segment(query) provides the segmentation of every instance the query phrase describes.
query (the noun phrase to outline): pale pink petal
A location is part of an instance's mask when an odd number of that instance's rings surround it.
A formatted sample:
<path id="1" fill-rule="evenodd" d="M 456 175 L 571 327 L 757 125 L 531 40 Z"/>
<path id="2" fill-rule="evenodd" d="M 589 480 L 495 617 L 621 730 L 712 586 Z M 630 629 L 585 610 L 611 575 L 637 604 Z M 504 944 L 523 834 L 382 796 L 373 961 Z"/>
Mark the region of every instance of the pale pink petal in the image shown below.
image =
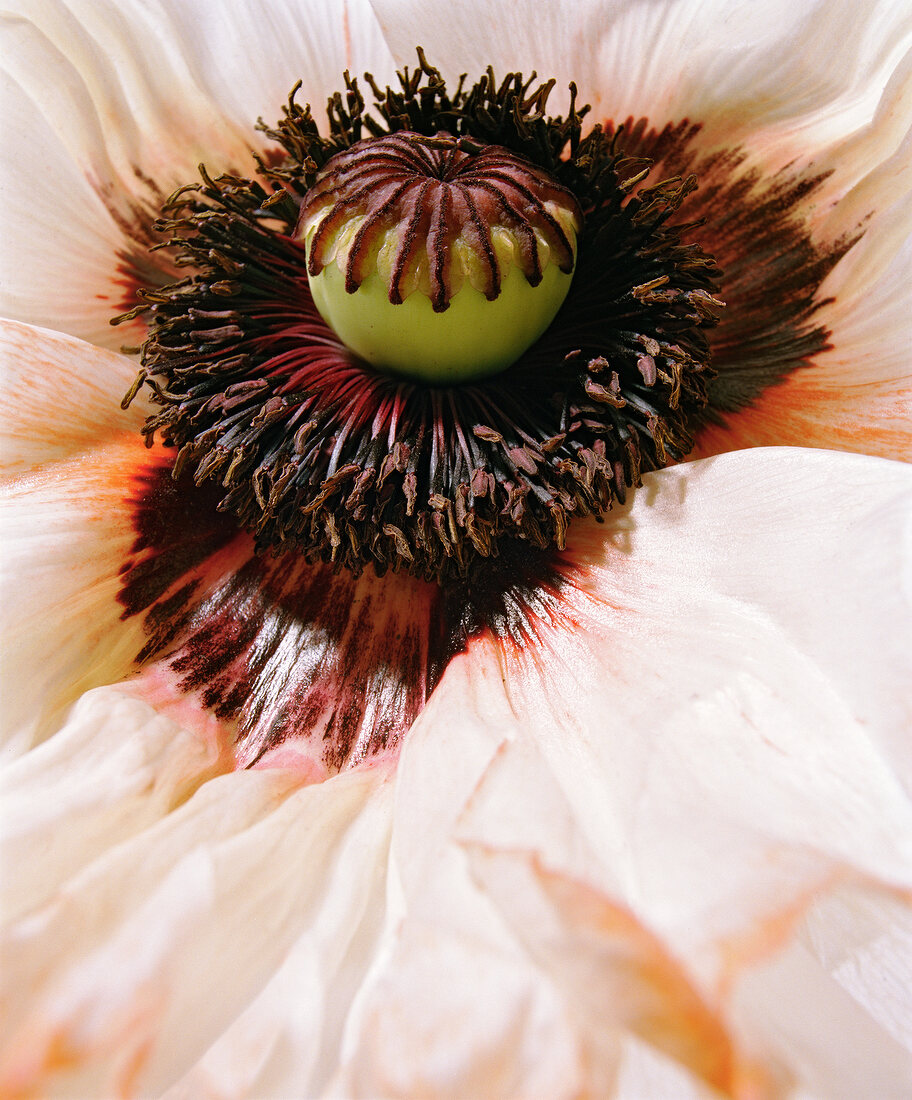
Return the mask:
<path id="1" fill-rule="evenodd" d="M 866 884 L 860 887 L 840 886 L 812 903 L 807 916 L 796 924 L 793 937 L 782 944 L 781 950 L 752 967 L 732 993 L 732 1014 L 739 1028 L 753 1036 L 786 1063 L 803 1069 L 795 1075 L 810 1095 L 852 1099 L 860 1095 L 906 1096 L 912 1083 L 912 1046 L 909 1042 L 909 1019 L 911 1008 L 906 985 L 900 993 L 906 1034 L 893 1027 L 886 1014 L 897 1005 L 896 981 L 906 972 L 911 902 L 908 894 L 898 899 Z M 865 933 L 867 950 L 886 949 L 887 955 L 852 984 L 813 943 L 812 931 L 820 910 L 826 913 L 854 894 L 877 915 Z M 832 939 L 847 949 L 854 935 L 828 913 L 821 919 Z"/>
<path id="2" fill-rule="evenodd" d="M 912 28 L 905 6 L 887 1 L 860 7 L 850 0 L 734 6 L 721 0 L 706 2 L 587 0 L 569 11 L 561 6 L 520 2 L 498 8 L 495 19 L 488 4 L 470 1 L 455 9 L 437 0 L 373 0 L 380 22 L 397 62 L 408 63 L 418 42 L 447 76 L 482 71 L 491 63 L 497 72 L 534 69 L 545 78 L 555 77 L 561 93 L 570 81 L 577 81 L 583 101 L 592 103 L 598 118 L 650 117 L 655 124 L 690 118 L 737 142 L 755 132 L 779 139 L 779 165 L 853 132 L 872 116 L 885 83 L 909 48 Z M 789 156 L 781 146 L 787 139 L 792 149 Z"/>
<path id="3" fill-rule="evenodd" d="M 216 152 L 225 167 L 241 167 L 257 143 L 255 136 L 227 119 L 204 89 L 198 88 L 160 13 L 139 5 L 68 4 L 49 1 L 23 4 L 4 16 L 5 111 L 15 122 L 15 153 L 4 158 L 5 232 L 3 313 L 115 347 L 137 341 L 138 326 L 114 331 L 107 322 L 133 304 L 136 281 L 153 282 L 165 276 L 160 264 L 146 257 L 151 222 L 165 197 L 179 185 L 196 179 L 196 166 Z"/>
<path id="4" fill-rule="evenodd" d="M 628 1030 L 699 1079 L 736 1095 L 774 1095 L 793 1083 L 816 1095 L 858 1095 L 868 1078 L 883 1095 L 901 1095 L 912 1064 L 901 1046 L 909 999 L 881 982 L 912 908 L 912 770 L 907 740 L 910 615 L 903 579 L 902 539 L 910 508 L 910 475 L 903 465 L 824 452 L 763 450 L 724 456 L 650 476 L 630 507 L 575 533 L 551 610 L 528 614 L 526 644 L 488 634 L 453 661 L 406 743 L 400 767 L 393 850 L 408 927 L 426 926 L 449 943 L 471 941 L 513 959 L 502 920 L 543 970 L 573 1029 L 560 1048 L 584 1083 L 612 1081 L 621 1070 Z M 451 971 L 447 997 L 413 1010 L 415 982 L 400 976 L 398 955 L 380 970 L 362 1005 L 362 1030 L 348 1060 L 351 1081 L 361 1064 L 376 1065 L 381 1092 L 392 1068 L 375 1058 L 382 1011 L 397 1015 L 401 1047 L 447 1025 L 469 975 Z M 853 896 L 869 917 L 834 924 L 819 907 Z M 506 1005 L 500 1027 L 515 1022 L 511 1051 L 520 1050 L 531 1025 Z M 608 1028 L 600 989 L 624 990 Z M 420 1092 L 420 1065 L 406 1081 Z"/>
<path id="5" fill-rule="evenodd" d="M 124 413 L 119 402 L 136 378 L 137 363 L 121 355 L 104 351 L 76 339 L 15 322 L 0 320 L 0 359 L 3 363 L 4 374 L 0 396 L 0 474 L 4 479 L 26 473 L 44 464 L 73 457 L 124 431 L 138 432 L 149 409 L 142 396 Z"/>
<path id="6" fill-rule="evenodd" d="M 388 839 L 392 789 L 386 769 L 374 767 L 303 789 L 294 773 L 281 770 L 237 772 L 208 781 L 183 805 L 168 807 L 155 789 L 146 794 L 145 823 L 134 813 L 132 831 L 121 837 L 116 820 L 95 836 L 96 858 L 71 874 L 45 904 L 8 927 L 3 940 L 5 988 L 4 1029 L 7 1039 L 0 1057 L 4 1095 L 159 1096 L 194 1065 L 245 1008 L 278 981 L 288 958 L 297 957 L 296 1016 L 278 1022 L 275 1032 L 249 1031 L 233 1046 L 234 1089 L 249 1096 L 261 1095 L 257 1074 L 288 1042 L 293 1045 L 301 1074 L 294 1089 L 313 1096 L 336 1047 L 351 989 L 370 962 L 384 910 L 381 868 Z M 53 816 L 50 788 L 35 808 L 35 819 Z M 57 827 L 65 836 L 72 806 L 69 798 L 57 818 Z M 130 779 L 123 779 L 119 809 L 127 809 Z M 132 782 L 138 784 L 145 764 L 134 760 Z M 105 764 L 97 760 L 94 784 L 101 785 Z"/>
<path id="7" fill-rule="evenodd" d="M 13 751 L 20 751 L 49 734 L 58 724 L 65 709 L 87 689 L 126 677 L 145 637 L 139 620 L 122 621 L 119 573 L 137 536 L 124 503 L 136 479 L 150 460 L 139 435 L 124 435 L 71 458 L 42 467 L 3 486 L 0 508 L 3 514 L 2 601 L 4 736 Z"/>
<path id="8" fill-rule="evenodd" d="M 46 902 L 99 853 L 141 832 L 187 800 L 205 779 L 230 768 L 233 758 L 221 741 L 217 724 L 213 722 L 207 736 L 183 728 L 122 688 L 107 687 L 88 692 L 75 704 L 56 736 L 6 767 L 0 780 L 3 815 L 2 859 L 5 870 L 2 908 L 5 923 Z"/>
<path id="9" fill-rule="evenodd" d="M 259 115 L 274 123 L 295 81 L 304 78 L 304 95 L 321 115 L 328 95 L 339 87 L 344 69 L 376 66 L 381 76 L 389 74 L 389 59 L 370 12 L 360 0 L 322 0 L 303 9 L 288 4 L 256 5 L 246 0 L 216 5 L 78 0 L 29 0 L 12 4 L 3 17 L 4 109 L 12 121 L 3 183 L 5 247 L 3 313 L 116 348 L 137 340 L 139 325 L 110 329 L 108 319 L 133 305 L 136 286 L 174 277 L 165 260 L 147 255 L 151 223 L 163 201 L 177 186 L 196 181 L 201 161 L 213 171 L 254 171 L 251 150 L 264 148 L 264 137 L 253 128 Z"/>

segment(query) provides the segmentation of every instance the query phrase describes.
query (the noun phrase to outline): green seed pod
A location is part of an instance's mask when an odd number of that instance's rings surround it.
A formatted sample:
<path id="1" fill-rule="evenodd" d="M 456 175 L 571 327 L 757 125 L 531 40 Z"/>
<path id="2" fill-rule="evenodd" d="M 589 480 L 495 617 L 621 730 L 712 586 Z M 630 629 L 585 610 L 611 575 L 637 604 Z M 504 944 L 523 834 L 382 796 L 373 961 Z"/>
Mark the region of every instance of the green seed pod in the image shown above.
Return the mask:
<path id="1" fill-rule="evenodd" d="M 324 319 L 351 350 L 381 370 L 438 385 L 470 381 L 505 369 L 548 328 L 570 289 L 582 216 L 574 196 L 540 169 L 501 147 L 464 142 L 443 133 L 432 138 L 402 131 L 379 139 L 367 139 L 330 159 L 304 200 L 296 236 L 306 244 L 309 282 L 314 302 Z"/>

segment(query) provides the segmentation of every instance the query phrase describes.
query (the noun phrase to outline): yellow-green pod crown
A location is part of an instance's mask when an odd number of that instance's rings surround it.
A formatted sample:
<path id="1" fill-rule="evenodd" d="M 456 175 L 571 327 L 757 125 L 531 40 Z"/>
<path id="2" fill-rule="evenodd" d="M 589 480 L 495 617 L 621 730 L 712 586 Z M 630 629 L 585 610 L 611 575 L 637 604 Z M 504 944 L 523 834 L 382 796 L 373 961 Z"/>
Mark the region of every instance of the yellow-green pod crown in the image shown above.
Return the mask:
<path id="1" fill-rule="evenodd" d="M 513 363 L 549 326 L 570 288 L 582 215 L 574 195 L 541 169 L 501 146 L 480 144 L 443 133 L 429 137 L 406 131 L 359 142 L 328 160 L 302 205 L 296 236 L 306 244 L 308 277 L 313 299 L 321 315 L 349 348 L 379 369 L 437 384 L 462 382 L 498 372 Z"/>

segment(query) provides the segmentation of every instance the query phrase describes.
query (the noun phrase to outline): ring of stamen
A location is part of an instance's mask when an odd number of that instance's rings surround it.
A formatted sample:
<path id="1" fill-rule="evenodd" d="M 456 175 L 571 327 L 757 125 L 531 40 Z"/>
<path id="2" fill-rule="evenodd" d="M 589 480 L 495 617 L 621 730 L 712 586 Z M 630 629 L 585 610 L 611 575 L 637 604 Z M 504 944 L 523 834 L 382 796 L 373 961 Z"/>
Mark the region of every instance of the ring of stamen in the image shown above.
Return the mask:
<path id="1" fill-rule="evenodd" d="M 173 196 L 159 225 L 167 246 L 194 275 L 143 296 L 151 320 L 140 376 L 161 408 L 143 430 L 178 449 L 174 475 L 191 468 L 197 482 L 216 479 L 224 489 L 221 505 L 273 548 L 297 547 L 309 560 L 330 560 L 357 572 L 368 563 L 442 581 L 467 573 L 513 538 L 537 547 L 563 546 L 572 518 L 602 513 L 648 470 L 681 458 L 690 450 L 692 414 L 705 403 L 709 358 L 704 332 L 717 318 L 716 271 L 711 260 L 686 241 L 686 228 L 667 224 L 696 183 L 675 178 L 634 194 L 645 167 L 622 156 L 596 126 L 585 137 L 574 102 L 566 119 L 544 116 L 549 84 L 536 88 L 515 74 L 498 85 L 491 74 L 451 98 L 423 56 L 419 70 L 400 76 L 401 91 L 374 89 L 376 115 L 367 114 L 355 81 L 348 81 L 348 98 L 330 101 L 330 137 L 320 138 L 310 114 L 290 100 L 283 123 L 268 132 L 289 154 L 279 165 L 260 164 L 260 180 L 203 176 L 202 184 Z M 351 355 L 317 314 L 310 295 L 303 246 L 292 238 L 304 197 L 331 156 L 360 140 L 364 130 L 386 136 L 408 131 L 500 146 L 532 161 L 577 197 L 585 217 L 573 287 L 555 324 L 503 374 L 466 385 L 436 388 L 378 374 Z"/>

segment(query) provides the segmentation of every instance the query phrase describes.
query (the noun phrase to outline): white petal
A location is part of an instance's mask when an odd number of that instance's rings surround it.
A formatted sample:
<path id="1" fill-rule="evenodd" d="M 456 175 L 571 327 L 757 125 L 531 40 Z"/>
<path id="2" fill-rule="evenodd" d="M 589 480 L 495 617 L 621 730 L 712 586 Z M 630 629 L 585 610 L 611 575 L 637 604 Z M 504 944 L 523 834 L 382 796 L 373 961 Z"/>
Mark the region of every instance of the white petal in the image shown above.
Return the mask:
<path id="1" fill-rule="evenodd" d="M 104 836 L 94 861 L 71 875 L 45 906 L 11 926 L 4 938 L 8 1042 L 0 1058 L 0 1077 L 6 1091 L 53 1095 L 160 1095 L 193 1066 L 250 1002 L 269 1003 L 282 986 L 281 1004 L 294 1010 L 279 1018 L 255 1011 L 252 1029 L 239 1028 L 218 1059 L 235 1094 L 260 1095 L 258 1073 L 291 1046 L 301 1074 L 295 1088 L 311 1096 L 337 1043 L 350 988 L 369 961 L 383 914 L 382 868 L 393 792 L 381 767 L 302 789 L 294 774 L 278 770 L 237 772 L 205 783 L 188 802 L 166 813 L 158 791 L 148 795 L 161 817 L 118 842 L 117 827 Z M 282 972 L 293 958 L 296 982 L 293 990 Z M 73 805 L 68 804 L 56 827 L 64 830 Z M 123 782 L 121 809 L 129 802 L 128 783 Z M 99 760 L 95 781 L 100 784 L 106 766 Z"/>
<path id="2" fill-rule="evenodd" d="M 105 849 L 116 846 L 151 825 L 187 799 L 207 777 L 230 768 L 231 756 L 224 751 L 214 722 L 207 738 L 191 732 L 134 697 L 128 688 L 108 687 L 89 692 L 77 702 L 60 731 L 50 740 L 8 766 L 2 776 L 3 822 L 3 861 L 7 876 L 3 902 L 4 922 L 42 904 Z"/>
<path id="3" fill-rule="evenodd" d="M 5 111 L 14 121 L 4 182 L 5 286 L 0 311 L 32 323 L 55 328 L 116 348 L 135 339 L 138 329 L 110 330 L 109 317 L 130 307 L 136 266 L 153 278 L 157 262 L 146 255 L 148 227 L 165 197 L 180 185 L 198 179 L 197 165 L 205 161 L 214 172 L 253 170 L 250 150 L 264 148 L 264 138 L 253 129 L 258 115 L 275 122 L 294 83 L 301 78 L 319 116 L 328 95 L 340 87 L 343 69 L 375 66 L 381 79 L 389 73 L 388 56 L 369 11 L 357 0 L 311 4 L 304 10 L 282 4 L 258 5 L 246 0 L 216 5 L 75 0 L 14 3 L 4 18 Z"/>
<path id="4" fill-rule="evenodd" d="M 0 320 L 0 357 L 4 366 L 3 388 L 0 394 L 0 475 L 6 479 L 50 462 L 72 457 L 119 432 L 138 431 L 148 411 L 142 396 L 124 413 L 119 402 L 136 377 L 136 362 L 117 354 L 100 350 L 82 341 L 10 321 Z"/>
<path id="5" fill-rule="evenodd" d="M 884 73 L 884 78 L 872 87 L 872 108 L 847 135 L 828 145 L 816 155 L 815 164 L 820 168 L 833 171 L 831 178 L 825 181 L 818 199 L 818 227 L 834 240 L 843 235 L 852 236 L 872 216 L 877 217 L 912 190 L 912 162 L 908 151 L 912 134 L 912 46 L 906 41 L 905 52 L 898 52 L 895 69 Z M 909 234 L 908 211 L 900 208 L 893 215 L 894 238 L 900 242 Z M 827 205 L 826 198 L 840 200 L 834 209 Z"/>
<path id="6" fill-rule="evenodd" d="M 817 297 L 823 304 L 814 319 L 828 330 L 830 347 L 807 368 L 795 371 L 760 396 L 751 406 L 727 417 L 725 426 L 711 426 L 700 434 L 694 457 L 750 446 L 793 445 L 826 447 L 912 460 L 912 371 L 907 350 L 912 339 L 912 286 L 907 276 L 912 262 L 912 129 L 908 129 L 912 103 L 912 54 L 895 89 L 889 89 L 873 122 L 847 141 L 820 153 L 817 168 L 833 167 L 835 171 L 815 200 L 814 236 L 822 242 L 861 237 L 822 282 Z M 890 150 L 898 128 L 903 136 L 898 148 L 883 160 L 877 158 Z M 769 302 L 770 316 L 775 319 L 775 300 Z M 854 172 L 854 166 L 863 166 L 864 175 Z"/>
<path id="7" fill-rule="evenodd" d="M 260 115 L 271 124 L 295 83 L 302 80 L 297 102 L 311 104 L 318 123 L 323 123 L 326 100 L 331 94 L 344 89 L 343 73 L 347 70 L 358 80 L 365 69 L 371 71 L 382 87 L 394 78 L 394 62 L 369 0 L 311 0 L 305 5 L 254 0 L 228 0 L 215 6 L 187 5 L 179 0 L 163 0 L 162 6 L 173 22 L 174 46 L 190 58 L 196 78 L 222 112 L 247 126 Z"/>
<path id="8" fill-rule="evenodd" d="M 5 108 L 16 122 L 14 151 L 5 159 L 4 222 L 7 242 L 2 312 L 45 327 L 65 328 L 73 334 L 117 348 L 135 338 L 135 332 L 109 329 L 109 318 L 136 303 L 126 282 L 149 241 L 148 226 L 162 200 L 178 185 L 196 179 L 196 165 L 218 150 L 224 168 L 245 166 L 255 142 L 225 117 L 193 81 L 183 57 L 168 46 L 167 27 L 157 26 L 154 10 L 133 6 L 128 20 L 114 4 L 68 6 L 51 1 L 24 5 L 4 17 Z"/>
<path id="9" fill-rule="evenodd" d="M 117 601 L 120 568 L 127 560 L 136 535 L 130 523 L 127 499 L 150 459 L 139 435 L 131 435 L 42 468 L 5 486 L 0 504 L 3 514 L 2 611 L 4 730 L 15 752 L 48 735 L 55 727 L 64 709 L 89 688 L 125 677 L 144 642 L 140 620 L 121 621 L 122 607 Z"/>
<path id="10" fill-rule="evenodd" d="M 181 46 L 167 15 L 159 5 L 64 2 L 60 0 L 43 0 L 11 5 L 4 20 L 8 46 L 5 64 L 8 72 L 45 117 L 57 138 L 104 196 L 116 187 L 123 191 L 110 197 L 117 211 L 128 214 L 131 198 L 147 196 L 139 177 L 148 175 L 166 195 L 208 153 L 220 148 L 228 164 L 243 162 L 251 143 L 234 120 L 229 121 L 205 90 L 196 86 L 188 54 Z"/>
<path id="11" fill-rule="evenodd" d="M 874 917 L 853 927 L 853 942 L 830 925 L 829 955 L 840 948 L 876 975 L 877 938 L 889 935 L 897 905 L 908 921 L 912 871 L 912 771 L 908 746 L 909 610 L 901 572 L 902 538 L 910 507 L 910 474 L 899 464 L 822 452 L 763 450 L 724 456 L 650 476 L 632 506 L 573 536 L 566 587 L 553 621 L 532 620 L 537 646 L 481 637 L 453 662 L 406 743 L 400 769 L 394 848 L 406 912 L 450 937 L 478 933 L 487 897 L 571 1008 L 603 1080 L 619 1070 L 619 1047 L 598 1048 L 592 1036 L 605 1033 L 601 988 L 638 989 L 640 1001 L 627 995 L 613 1020 L 708 1082 L 756 1081 L 773 1092 L 792 1077 L 812 1091 L 844 1079 L 839 1095 L 863 1091 L 865 1067 L 884 1095 L 900 1095 L 911 1065 L 900 1046 L 895 992 L 885 1001 L 874 979 L 853 985 L 799 939 L 813 905 L 851 889 L 862 897 Z M 777 1027 L 774 1003 L 788 994 L 790 1025 Z M 411 1016 L 401 1027 L 419 1033 L 428 1025 Z M 390 989 L 377 980 L 376 1009 Z M 857 1058 L 851 1035 L 865 1035 Z M 364 1050 L 374 1040 L 365 1023 Z M 453 850 L 453 827 L 464 851 Z"/>
<path id="12" fill-rule="evenodd" d="M 219 765 L 217 746 L 153 715 L 117 688 L 84 699 L 64 731 L 11 769 L 20 798 L 12 852 L 24 861 L 52 836 L 61 838 L 46 866 L 24 876 L 20 905 L 38 903 L 8 934 L 11 1044 L 2 1064 L 4 1086 L 54 1095 L 253 1096 L 610 1096 L 656 1080 L 687 1097 L 715 1085 L 740 1095 L 775 1096 L 791 1082 L 816 1095 L 902 1095 L 903 990 L 882 986 L 907 928 L 912 807 L 896 774 L 907 761 L 901 693 L 908 678 L 906 646 L 886 628 L 900 612 L 898 526 L 908 512 L 908 472 L 897 464 L 815 452 L 756 451 L 651 475 L 631 506 L 576 532 L 554 621 L 531 621 L 540 642 L 525 648 L 485 635 L 454 660 L 405 745 L 393 806 L 389 761 L 302 790 L 300 776 L 272 769 L 198 781 Z M 120 721 L 135 729 L 135 744 L 117 750 Z"/>
<path id="13" fill-rule="evenodd" d="M 731 5 L 721 0 L 682 3 L 672 0 L 626 3 L 592 0 L 572 6 L 519 3 L 498 7 L 494 18 L 489 4 L 468 2 L 455 9 L 436 0 L 373 0 L 382 27 L 398 63 L 411 62 L 416 42 L 425 47 L 429 60 L 450 76 L 481 72 L 491 63 L 499 73 L 521 69 L 556 78 L 561 91 L 574 79 L 585 102 L 592 102 L 597 119 L 647 115 L 659 123 L 691 118 L 730 138 L 764 130 L 791 141 L 792 157 L 851 132 L 872 114 L 886 80 L 909 47 L 910 23 L 905 5 L 885 1 L 860 7 L 851 0 Z"/>
<path id="14" fill-rule="evenodd" d="M 396 930 L 394 951 L 380 959 L 381 966 L 350 1029 L 351 1041 L 343 1049 L 341 1067 L 324 1094 L 329 1097 L 364 1100 L 379 1096 L 393 1098 L 426 1097 L 430 1100 L 530 1096 L 567 1100 L 583 1095 L 609 1095 L 605 1089 L 588 1091 L 585 1069 L 586 1053 L 556 992 L 509 940 L 491 909 L 480 909 L 476 928 L 461 933 L 441 922 L 406 920 Z M 437 898 L 442 903 L 463 900 L 450 895 Z"/>
<path id="15" fill-rule="evenodd" d="M 732 1011 L 739 1024 L 789 1065 L 802 1067 L 799 1076 L 804 1095 L 850 1100 L 867 1093 L 900 1099 L 907 1095 L 912 1083 L 912 1054 L 892 1038 L 876 1019 L 822 967 L 819 960 L 803 945 L 799 934 L 772 959 L 749 973 L 734 995 Z M 881 903 L 881 919 L 884 924 L 890 919 L 889 899 Z"/>
<path id="16" fill-rule="evenodd" d="M 35 105 L 5 73 L 0 73 L 0 98 L 6 120 L 7 155 L 0 160 L 0 187 L 4 196 L 2 219 L 4 247 L 0 256 L 0 313 L 32 324 L 62 330 L 95 343 L 117 349 L 142 339 L 140 325 L 114 330 L 108 321 L 135 304 L 133 285 L 124 254 L 132 245 L 86 176 L 83 167 L 74 161 Z"/>
<path id="17" fill-rule="evenodd" d="M 857 889 L 840 891 L 834 897 L 823 899 L 809 912 L 805 930 L 806 943 L 823 965 L 888 1033 L 912 1051 L 912 997 L 908 994 L 912 986 L 912 919 L 908 906 L 880 897 L 873 900 Z"/>

